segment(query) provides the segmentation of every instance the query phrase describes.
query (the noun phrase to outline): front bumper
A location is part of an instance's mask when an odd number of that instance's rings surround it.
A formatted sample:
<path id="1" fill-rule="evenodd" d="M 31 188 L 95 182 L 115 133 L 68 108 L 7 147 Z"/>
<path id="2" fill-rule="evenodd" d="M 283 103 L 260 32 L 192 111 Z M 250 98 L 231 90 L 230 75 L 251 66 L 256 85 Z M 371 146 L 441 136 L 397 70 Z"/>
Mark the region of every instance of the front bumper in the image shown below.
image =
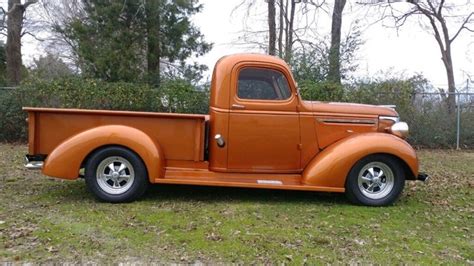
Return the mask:
<path id="1" fill-rule="evenodd" d="M 424 173 L 419 173 L 416 180 L 419 180 L 423 182 L 428 182 L 430 177 L 429 176 L 428 174 Z"/>

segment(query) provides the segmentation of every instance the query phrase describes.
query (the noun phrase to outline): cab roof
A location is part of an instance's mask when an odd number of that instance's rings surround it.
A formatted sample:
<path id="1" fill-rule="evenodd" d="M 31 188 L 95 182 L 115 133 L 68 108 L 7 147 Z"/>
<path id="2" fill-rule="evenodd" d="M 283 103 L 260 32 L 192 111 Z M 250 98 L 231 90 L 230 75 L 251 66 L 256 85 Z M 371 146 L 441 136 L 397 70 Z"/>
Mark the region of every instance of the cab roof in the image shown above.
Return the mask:
<path id="1" fill-rule="evenodd" d="M 277 65 L 284 69 L 292 79 L 290 68 L 286 62 L 278 57 L 269 55 L 252 53 L 241 53 L 239 54 L 234 54 L 221 57 L 216 63 L 214 68 L 211 85 L 210 106 L 213 107 L 224 108 L 224 109 L 229 107 L 230 90 L 230 81 L 233 68 L 238 64 L 243 62 L 254 63 Z"/>
<path id="2" fill-rule="evenodd" d="M 289 68 L 289 67 L 285 61 L 280 58 L 279 57 L 270 55 L 254 53 L 240 53 L 236 54 L 228 55 L 222 57 L 217 61 L 216 66 L 220 67 L 225 65 L 233 67 L 236 64 L 240 62 L 246 61 L 261 62 L 272 63 L 285 66 L 285 67 Z"/>

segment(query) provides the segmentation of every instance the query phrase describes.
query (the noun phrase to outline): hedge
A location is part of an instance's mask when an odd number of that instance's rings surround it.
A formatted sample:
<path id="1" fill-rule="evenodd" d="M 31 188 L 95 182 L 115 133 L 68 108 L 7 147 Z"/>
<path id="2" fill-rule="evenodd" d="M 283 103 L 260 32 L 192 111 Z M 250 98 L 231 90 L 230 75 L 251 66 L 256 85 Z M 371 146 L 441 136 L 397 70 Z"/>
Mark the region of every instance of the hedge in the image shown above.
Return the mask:
<path id="1" fill-rule="evenodd" d="M 157 89 L 144 84 L 126 83 L 110 83 L 97 80 L 76 78 L 68 78 L 53 81 L 35 80 L 27 82 L 17 89 L 9 90 L 0 90 L 0 141 L 5 142 L 26 141 L 26 113 L 21 110 L 22 106 L 122 110 L 162 112 L 199 113 L 205 114 L 208 112 L 209 94 L 207 90 L 199 90 L 184 80 L 167 80 Z M 349 86 L 344 87 L 324 82 L 300 81 L 301 90 L 303 98 L 310 99 L 341 101 L 374 104 L 395 104 L 402 120 L 408 122 L 410 129 L 410 136 L 408 140 L 413 145 L 434 148 L 451 148 L 456 146 L 456 116 L 448 113 L 444 102 L 437 97 L 428 97 L 419 93 L 426 81 L 415 77 L 407 80 L 387 80 L 371 82 L 356 82 Z M 472 107 L 462 109 L 461 116 L 461 147 L 466 148 L 474 148 L 474 111 Z"/>
<path id="2" fill-rule="evenodd" d="M 153 88 L 146 84 L 139 84 L 119 82 L 111 83 L 90 79 L 68 78 L 51 81 L 37 80 L 28 82 L 16 89 L 0 90 L 0 141 L 7 142 L 26 141 L 27 136 L 25 119 L 27 114 L 21 110 L 23 106 L 42 107 L 96 109 L 142 111 L 192 113 L 208 113 L 208 92 L 196 90 L 191 84 L 181 80 L 166 80 L 160 88 Z"/>

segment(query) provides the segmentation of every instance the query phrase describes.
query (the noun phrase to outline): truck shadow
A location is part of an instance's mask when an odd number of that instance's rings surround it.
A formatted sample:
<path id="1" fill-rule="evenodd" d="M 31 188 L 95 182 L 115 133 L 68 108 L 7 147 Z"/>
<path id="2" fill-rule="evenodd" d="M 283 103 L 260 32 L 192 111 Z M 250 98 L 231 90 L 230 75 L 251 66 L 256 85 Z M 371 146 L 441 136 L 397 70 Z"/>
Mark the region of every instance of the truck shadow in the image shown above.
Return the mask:
<path id="1" fill-rule="evenodd" d="M 271 202 L 275 203 L 282 202 L 322 204 L 351 204 L 345 197 L 343 193 L 328 193 L 322 192 L 300 191 L 261 189 L 222 187 L 195 186 L 189 185 L 152 185 L 141 200 L 146 201 L 157 201 L 164 200 L 187 201 L 214 202 L 257 202 L 255 203 Z"/>
<path id="2" fill-rule="evenodd" d="M 240 202 L 259 203 L 301 203 L 321 205 L 347 205 L 351 204 L 342 193 L 335 193 L 302 191 L 280 190 L 224 187 L 197 186 L 189 185 L 176 185 L 160 184 L 158 185 L 151 185 L 146 193 L 139 199 L 136 202 L 158 203 L 163 201 L 184 203 L 188 202 L 219 203 L 236 203 Z M 41 189 L 36 192 L 41 194 L 46 198 L 52 198 L 61 202 L 74 203 L 86 201 L 94 201 L 98 202 L 86 187 L 84 180 L 68 181 L 61 181 L 54 179 L 50 179 L 48 183 L 44 185 L 44 190 Z"/>

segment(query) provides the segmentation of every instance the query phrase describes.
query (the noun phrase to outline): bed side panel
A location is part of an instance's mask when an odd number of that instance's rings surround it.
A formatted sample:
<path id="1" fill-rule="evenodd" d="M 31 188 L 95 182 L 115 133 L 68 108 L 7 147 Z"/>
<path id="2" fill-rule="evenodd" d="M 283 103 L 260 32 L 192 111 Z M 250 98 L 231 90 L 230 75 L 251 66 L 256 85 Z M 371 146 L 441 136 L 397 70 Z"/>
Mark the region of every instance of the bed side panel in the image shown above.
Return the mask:
<path id="1" fill-rule="evenodd" d="M 34 153 L 39 154 L 48 154 L 60 144 L 67 139 L 81 132 L 95 127 L 107 125 L 122 125 L 132 127 L 140 130 L 147 134 L 153 140 L 159 143 L 167 160 L 185 160 L 196 161 L 203 160 L 204 148 L 204 138 L 202 133 L 204 126 L 204 118 L 194 117 L 168 117 L 140 116 L 101 114 L 57 112 L 36 112 L 36 123 L 33 143 L 35 147 Z"/>

